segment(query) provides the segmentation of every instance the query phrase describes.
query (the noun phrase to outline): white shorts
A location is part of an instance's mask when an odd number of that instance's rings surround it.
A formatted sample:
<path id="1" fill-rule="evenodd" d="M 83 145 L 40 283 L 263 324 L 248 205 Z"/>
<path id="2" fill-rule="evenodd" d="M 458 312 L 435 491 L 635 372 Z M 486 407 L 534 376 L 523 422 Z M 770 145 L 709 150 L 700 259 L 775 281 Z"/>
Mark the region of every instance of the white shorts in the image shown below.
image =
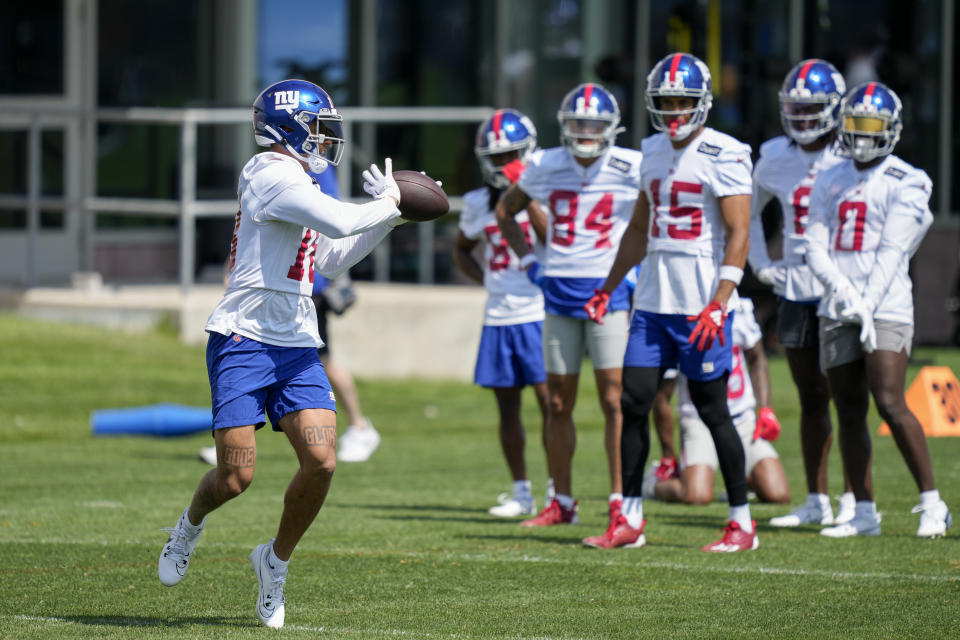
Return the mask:
<path id="1" fill-rule="evenodd" d="M 697 417 L 680 417 L 682 445 L 681 469 L 696 465 L 708 465 L 715 471 L 720 467 L 712 436 L 707 426 Z M 770 441 L 762 439 L 752 440 L 756 422 L 756 415 L 754 411 L 747 411 L 734 417 L 734 424 L 743 445 L 745 457 L 745 472 L 748 477 L 758 462 L 767 458 L 780 458 Z"/>
<path id="2" fill-rule="evenodd" d="M 588 353 L 595 370 L 622 368 L 628 339 L 629 311 L 624 310 L 609 312 L 604 316 L 602 326 L 588 319 L 546 314 L 543 327 L 544 350 L 546 371 L 553 374 L 579 374 L 584 354 Z"/>

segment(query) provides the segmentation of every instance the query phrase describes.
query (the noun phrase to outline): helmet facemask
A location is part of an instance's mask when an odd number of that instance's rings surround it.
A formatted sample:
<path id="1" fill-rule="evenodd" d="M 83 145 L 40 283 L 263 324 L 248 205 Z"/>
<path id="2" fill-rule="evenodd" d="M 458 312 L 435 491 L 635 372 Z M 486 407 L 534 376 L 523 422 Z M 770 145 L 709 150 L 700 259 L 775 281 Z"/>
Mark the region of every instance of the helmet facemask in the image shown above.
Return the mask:
<path id="1" fill-rule="evenodd" d="M 781 120 L 785 132 L 800 145 L 810 144 L 835 130 L 838 124 L 836 110 L 841 98 L 839 94 L 835 94 L 806 97 L 793 96 L 781 92 L 779 96 Z"/>
<path id="2" fill-rule="evenodd" d="M 877 158 L 891 153 L 900 136 L 900 123 L 892 123 L 890 118 L 884 114 L 854 115 L 848 110 L 844 115 L 841 130 L 842 142 L 850 154 L 856 161 L 864 163 L 869 162 Z"/>
<path id="3" fill-rule="evenodd" d="M 599 114 L 595 116 L 587 117 L 568 112 L 559 112 L 558 119 L 561 130 L 561 142 L 574 156 L 582 158 L 594 158 L 602 155 L 613 142 L 615 138 L 623 129 L 618 129 L 619 117 L 613 114 Z"/>

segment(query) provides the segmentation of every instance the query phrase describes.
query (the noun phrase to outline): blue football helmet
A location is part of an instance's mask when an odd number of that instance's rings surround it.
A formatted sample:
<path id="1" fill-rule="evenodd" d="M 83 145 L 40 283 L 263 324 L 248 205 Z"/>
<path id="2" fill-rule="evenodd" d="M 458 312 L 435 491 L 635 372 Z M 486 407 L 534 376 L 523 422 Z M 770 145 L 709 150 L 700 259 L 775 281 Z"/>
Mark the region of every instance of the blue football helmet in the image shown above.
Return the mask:
<path id="1" fill-rule="evenodd" d="M 312 172 L 317 173 L 324 171 L 328 165 L 338 165 L 345 145 L 342 130 L 342 118 L 329 95 L 320 87 L 312 82 L 301 80 L 283 80 L 264 89 L 254 102 L 254 136 L 258 145 L 268 147 L 275 143 L 279 144 L 301 161 L 307 162 Z"/>
<path id="2" fill-rule="evenodd" d="M 899 140 L 902 129 L 902 104 L 897 94 L 881 83 L 868 82 L 851 89 L 844 98 L 841 105 L 841 143 L 854 159 L 860 162 L 868 162 L 876 158 L 890 154 Z"/>
<path id="3" fill-rule="evenodd" d="M 793 140 L 802 145 L 809 144 L 835 130 L 839 123 L 840 104 L 846 89 L 844 78 L 831 63 L 820 59 L 809 59 L 801 62 L 791 69 L 786 76 L 779 94 L 781 120 L 784 130 Z"/>
<path id="4" fill-rule="evenodd" d="M 602 155 L 624 128 L 618 128 L 620 120 L 620 112 L 615 96 L 600 85 L 593 83 L 585 83 L 576 87 L 566 94 L 561 103 L 557 116 L 560 127 L 560 137 L 562 143 L 573 156 L 584 158 L 593 158 Z"/>
<path id="5" fill-rule="evenodd" d="M 655 65 L 647 77 L 646 102 L 653 126 L 656 130 L 664 132 L 673 140 L 684 140 L 705 124 L 712 102 L 712 86 L 710 71 L 703 62 L 693 55 L 684 53 L 674 53 L 666 56 Z M 681 110 L 665 110 L 661 108 L 659 99 L 665 97 L 684 97 L 696 100 L 692 108 Z M 673 119 L 668 125 L 665 120 L 666 116 Z"/>
<path id="6" fill-rule="evenodd" d="M 515 152 L 519 160 L 525 164 L 530 153 L 537 148 L 537 132 L 533 123 L 525 114 L 513 109 L 500 109 L 480 124 L 476 134 L 475 153 L 481 168 L 485 182 L 498 189 L 504 189 L 510 186 L 510 180 L 503 174 L 503 162 L 498 164 L 493 161 L 493 156 Z"/>

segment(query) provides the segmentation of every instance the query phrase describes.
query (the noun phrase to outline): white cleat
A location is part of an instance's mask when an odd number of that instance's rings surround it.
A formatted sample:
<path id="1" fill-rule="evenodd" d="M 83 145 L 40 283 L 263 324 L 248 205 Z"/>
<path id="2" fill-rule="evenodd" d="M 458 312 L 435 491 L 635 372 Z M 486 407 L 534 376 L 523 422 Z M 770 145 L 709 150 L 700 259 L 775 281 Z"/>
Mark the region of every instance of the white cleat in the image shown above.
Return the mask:
<path id="1" fill-rule="evenodd" d="M 924 509 L 922 505 L 917 505 L 912 509 L 912 513 L 921 513 L 920 524 L 916 536 L 924 538 L 932 538 L 944 536 L 946 532 L 952 525 L 952 516 L 947 506 L 944 501 L 940 500 L 939 502 L 930 508 Z"/>
<path id="2" fill-rule="evenodd" d="M 824 510 L 821 506 L 808 502 L 801 505 L 786 515 L 772 518 L 769 522 L 771 526 L 778 527 L 795 527 L 809 524 L 830 525 L 834 523 L 832 511 L 829 506 Z"/>
<path id="3" fill-rule="evenodd" d="M 369 459 L 381 442 L 381 437 L 368 419 L 364 428 L 352 425 L 348 427 L 340 438 L 337 457 L 341 462 L 363 462 Z"/>
<path id="4" fill-rule="evenodd" d="M 515 496 L 507 493 L 503 493 L 498 496 L 499 505 L 492 507 L 488 510 L 489 514 L 497 517 L 506 518 L 511 518 L 528 515 L 531 516 L 537 514 L 535 501 L 532 496 Z"/>
<path id="5" fill-rule="evenodd" d="M 284 589 L 286 577 L 286 569 L 270 566 L 269 557 L 273 542 L 272 538 L 268 543 L 258 545 L 249 556 L 254 573 L 257 577 L 259 588 L 257 604 L 257 613 L 264 625 L 270 628 L 279 629 L 284 625 L 285 610 Z"/>
<path id="6" fill-rule="evenodd" d="M 164 546 L 158 561 L 158 574 L 160 582 L 166 586 L 174 586 L 181 581 L 187 571 L 192 553 L 203 531 L 203 521 L 194 533 L 190 533 L 187 515 L 188 508 L 183 513 L 174 527 L 162 529 L 169 534 L 168 540 Z"/>
<path id="7" fill-rule="evenodd" d="M 217 466 L 217 461 L 216 446 L 210 446 L 208 447 L 202 447 L 199 451 L 199 457 L 205 462 L 213 466 Z"/>
<path id="8" fill-rule="evenodd" d="M 837 514 L 833 524 L 844 524 L 849 522 L 855 517 L 855 508 L 856 500 L 852 493 L 844 493 L 839 497 L 838 502 Z"/>
<path id="9" fill-rule="evenodd" d="M 849 522 L 826 528 L 821 530 L 820 534 L 827 537 L 837 538 L 841 538 L 857 536 L 879 536 L 881 533 L 881 516 L 878 512 L 875 516 L 854 516 Z"/>

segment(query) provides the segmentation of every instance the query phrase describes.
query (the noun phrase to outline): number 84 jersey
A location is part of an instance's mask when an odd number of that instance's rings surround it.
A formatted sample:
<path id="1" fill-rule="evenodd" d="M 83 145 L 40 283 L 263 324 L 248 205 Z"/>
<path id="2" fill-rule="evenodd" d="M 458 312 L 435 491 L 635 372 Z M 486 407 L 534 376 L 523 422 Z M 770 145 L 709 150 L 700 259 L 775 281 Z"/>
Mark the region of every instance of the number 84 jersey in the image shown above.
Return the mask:
<path id="1" fill-rule="evenodd" d="M 681 149 L 674 149 L 665 133 L 660 133 L 646 138 L 642 144 L 641 182 L 650 206 L 647 253 L 635 293 L 635 308 L 650 312 L 669 314 L 698 314 L 712 296 L 717 283 L 717 268 L 724 254 L 725 234 L 718 199 L 730 196 L 751 194 L 752 188 L 750 147 L 727 135 L 705 127 L 698 136 Z"/>
<path id="2" fill-rule="evenodd" d="M 545 267 L 547 276 L 557 278 L 605 278 L 608 274 L 631 216 L 638 193 L 641 153 L 613 145 L 588 167 L 580 166 L 563 146 L 538 151 L 531 155 L 526 169 L 516 186 L 548 209 L 548 219 Z"/>

